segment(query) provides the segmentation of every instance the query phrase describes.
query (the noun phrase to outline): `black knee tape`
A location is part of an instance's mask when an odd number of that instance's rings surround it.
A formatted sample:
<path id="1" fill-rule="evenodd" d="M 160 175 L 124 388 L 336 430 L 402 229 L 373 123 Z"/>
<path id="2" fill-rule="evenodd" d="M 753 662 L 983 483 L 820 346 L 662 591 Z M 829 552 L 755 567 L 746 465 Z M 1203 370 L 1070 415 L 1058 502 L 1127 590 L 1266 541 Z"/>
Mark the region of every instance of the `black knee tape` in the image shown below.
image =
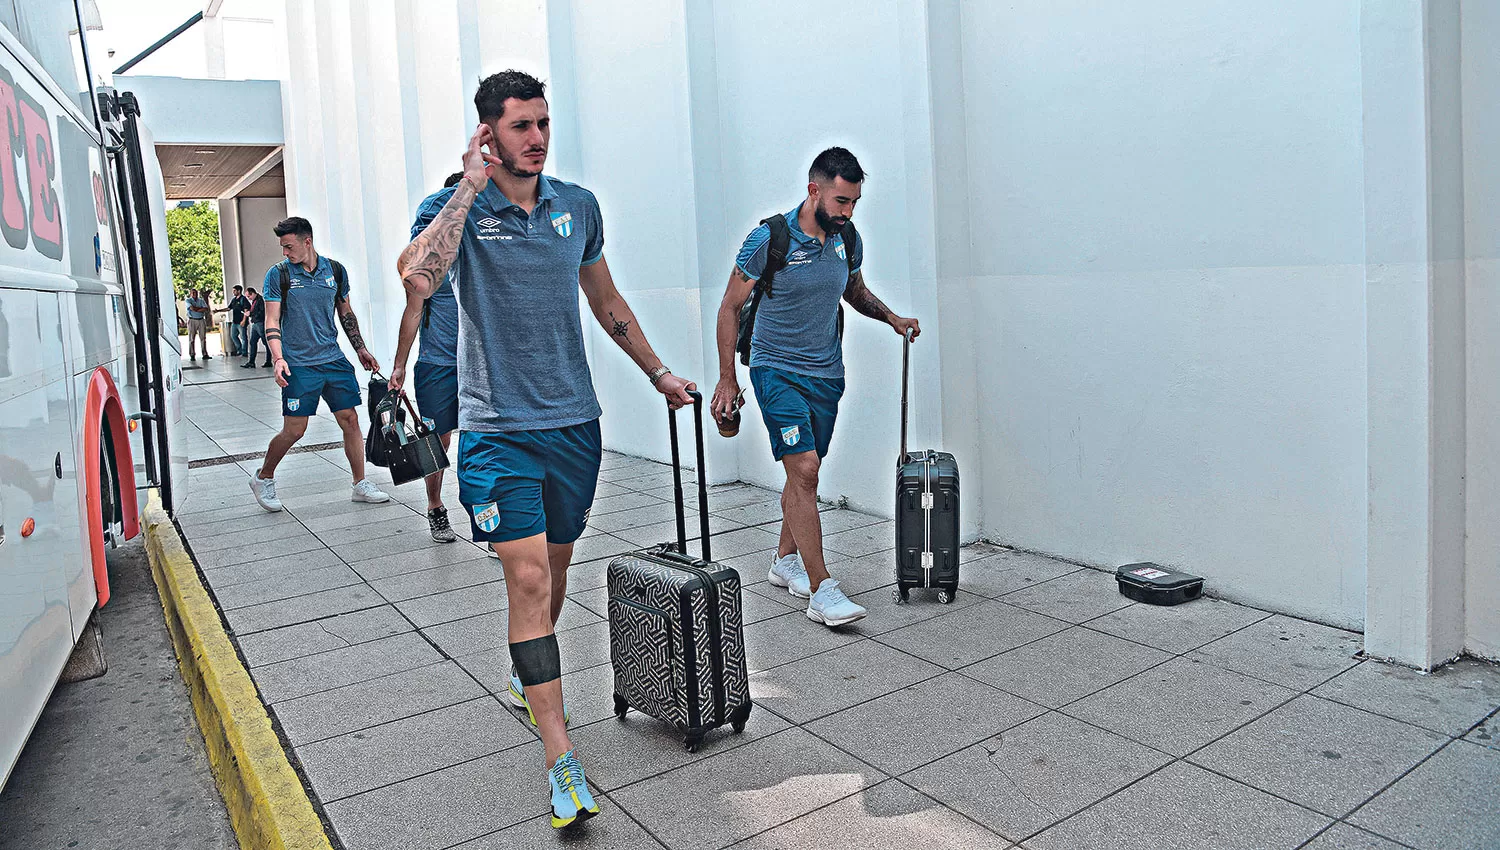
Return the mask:
<path id="1" fill-rule="evenodd" d="M 555 633 L 543 637 L 517 643 L 509 644 L 510 656 L 522 685 L 527 687 L 546 683 L 561 678 L 559 649 Z"/>

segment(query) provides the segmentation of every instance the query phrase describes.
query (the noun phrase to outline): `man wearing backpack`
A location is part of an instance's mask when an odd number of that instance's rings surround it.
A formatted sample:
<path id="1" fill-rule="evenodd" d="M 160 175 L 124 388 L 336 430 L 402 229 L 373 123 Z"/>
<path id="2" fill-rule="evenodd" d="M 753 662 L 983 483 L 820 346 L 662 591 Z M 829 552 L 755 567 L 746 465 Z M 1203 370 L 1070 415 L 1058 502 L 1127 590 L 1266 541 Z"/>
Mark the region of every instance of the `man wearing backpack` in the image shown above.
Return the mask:
<path id="1" fill-rule="evenodd" d="M 454 264 L 436 291 L 425 299 L 409 293 L 400 324 L 395 359 L 388 383 L 390 392 L 401 391 L 406 381 L 406 364 L 412 345 L 420 331 L 421 343 L 412 382 L 417 407 L 426 424 L 439 434 L 444 450 L 451 451 L 451 439 L 458 426 L 458 387 L 457 348 L 459 317 L 454 282 L 458 267 Z M 438 542 L 456 542 L 442 497 L 443 469 L 424 478 L 427 498 L 427 516 L 431 537 Z M 438 210 L 447 199 L 443 192 L 436 192 L 422 202 L 410 236 L 415 239 L 427 225 L 421 213 L 435 203 Z M 463 172 L 455 172 L 444 181 L 444 190 L 452 188 L 463 178 Z"/>
<path id="2" fill-rule="evenodd" d="M 861 314 L 890 325 L 897 334 L 920 334 L 918 320 L 897 316 L 868 289 L 862 275 L 863 244 L 850 220 L 859 199 L 865 172 L 847 149 L 834 146 L 817 155 L 810 168 L 806 199 L 793 211 L 766 219 L 744 240 L 719 311 L 717 325 L 720 377 L 710 408 L 720 423 L 738 414 L 739 385 L 734 357 L 738 349 L 750 367 L 751 381 L 770 437 L 773 455 L 785 468 L 781 541 L 769 571 L 769 581 L 808 601 L 807 617 L 834 628 L 866 617 L 866 609 L 848 599 L 826 569 L 817 501 L 819 466 L 828 451 L 845 382 L 842 358 L 842 299 Z"/>
<path id="3" fill-rule="evenodd" d="M 305 218 L 291 216 L 272 228 L 279 240 L 285 260 L 268 269 L 263 283 L 267 343 L 274 365 L 273 374 L 282 391 L 283 427 L 270 443 L 261 468 L 252 477 L 250 487 L 257 502 L 268 511 L 283 510 L 275 489 L 274 473 L 279 462 L 306 431 L 308 419 L 316 413 L 320 398 L 327 402 L 343 432 L 343 443 L 353 476 L 352 501 L 382 503 L 390 498 L 365 478 L 364 440 L 356 411 L 362 396 L 352 367 L 338 345 L 335 314 L 365 369 L 378 372 L 378 362 L 366 347 L 348 297 L 347 273 L 341 263 L 319 255 L 314 248 L 312 226 Z"/>

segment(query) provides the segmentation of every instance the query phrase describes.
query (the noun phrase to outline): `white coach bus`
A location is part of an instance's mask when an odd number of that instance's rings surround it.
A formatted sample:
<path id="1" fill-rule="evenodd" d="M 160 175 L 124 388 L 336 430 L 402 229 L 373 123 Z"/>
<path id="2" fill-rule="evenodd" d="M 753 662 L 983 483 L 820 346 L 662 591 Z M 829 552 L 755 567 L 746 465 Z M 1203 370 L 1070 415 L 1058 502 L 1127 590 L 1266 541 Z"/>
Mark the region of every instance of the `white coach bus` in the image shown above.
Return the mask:
<path id="1" fill-rule="evenodd" d="M 165 331 L 161 315 L 175 316 L 170 297 L 164 304 L 156 292 L 171 291 L 160 174 L 149 139 L 142 140 L 132 96 L 94 84 L 76 0 L 0 0 L 0 788 L 5 782 L 77 643 L 90 634 L 92 613 L 110 598 L 105 548 L 137 534 L 147 489 L 159 488 L 165 505 L 181 504 L 187 460 L 175 432 L 182 422 L 181 377 L 175 321 Z"/>

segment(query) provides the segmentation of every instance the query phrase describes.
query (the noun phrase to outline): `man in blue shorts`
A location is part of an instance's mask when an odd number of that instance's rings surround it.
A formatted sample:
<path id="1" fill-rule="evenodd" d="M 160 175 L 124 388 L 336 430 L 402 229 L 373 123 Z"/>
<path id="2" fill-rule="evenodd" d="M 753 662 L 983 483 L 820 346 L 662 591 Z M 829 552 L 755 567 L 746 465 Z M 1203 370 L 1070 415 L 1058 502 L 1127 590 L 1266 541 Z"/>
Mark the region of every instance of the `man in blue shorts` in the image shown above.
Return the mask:
<path id="1" fill-rule="evenodd" d="M 365 478 L 364 441 L 356 409 L 362 399 L 353 368 L 337 344 L 336 314 L 364 369 L 378 371 L 378 362 L 366 347 L 348 297 L 347 273 L 341 263 L 319 255 L 314 248 L 312 226 L 305 218 L 291 216 L 272 228 L 279 240 L 285 260 L 268 269 L 263 284 L 267 346 L 274 364 L 273 374 L 282 391 L 283 427 L 271 440 L 262 465 L 249 482 L 256 501 L 267 511 L 281 511 L 283 506 L 276 493 L 274 475 L 279 462 L 306 431 L 309 418 L 316 414 L 320 398 L 326 401 L 342 431 L 344 448 L 353 476 L 352 501 L 382 503 L 390 497 Z"/>
<path id="2" fill-rule="evenodd" d="M 409 293 L 401 321 L 395 358 L 388 385 L 391 391 L 400 391 L 406 384 L 406 364 L 411 347 L 419 332 L 421 342 L 412 383 L 418 409 L 426 424 L 439 434 L 444 449 L 451 452 L 451 438 L 458 425 L 458 373 L 457 369 L 458 309 L 453 282 L 458 270 L 454 264 L 436 291 L 425 300 Z M 431 537 L 438 542 L 456 541 L 442 497 L 443 470 L 439 470 L 424 479 L 427 498 L 427 516 Z M 452 189 L 464 175 L 458 171 L 445 180 L 443 189 Z M 411 238 L 415 239 L 428 222 L 418 220 L 412 227 Z M 423 201 L 419 209 L 425 208 L 440 192 Z"/>
<path id="3" fill-rule="evenodd" d="M 584 188 L 542 175 L 552 130 L 542 83 L 525 73 L 508 70 L 483 79 L 474 100 L 482 123 L 470 139 L 459 183 L 429 198 L 417 215 L 418 233 L 397 263 L 408 294 L 424 299 L 437 291 L 451 266 L 457 265 L 459 410 L 459 487 L 474 539 L 488 543 L 501 559 L 507 585 L 512 702 L 527 711 L 542 738 L 551 789 L 554 827 L 568 826 L 599 813 L 567 733 L 555 623 L 563 605 L 573 545 L 585 529 L 601 462 L 600 411 L 585 353 L 577 296 L 581 288 L 596 319 L 674 408 L 690 403 L 692 384 L 671 374 L 653 352 L 631 310 L 614 285 L 603 255 L 602 217 L 596 197 Z"/>
<path id="4" fill-rule="evenodd" d="M 781 500 L 783 513 L 780 545 L 769 571 L 769 582 L 808 602 L 807 617 L 834 628 L 864 618 L 868 611 L 848 598 L 826 569 L 817 501 L 819 468 L 829 449 L 839 404 L 845 389 L 842 343 L 841 299 L 862 314 L 890 325 L 897 334 L 921 333 L 917 320 L 896 315 L 867 288 L 862 275 L 863 243 L 849 223 L 860 196 L 864 173 L 854 155 L 838 146 L 821 152 L 811 164 L 806 198 L 778 221 L 770 219 L 751 232 L 740 250 L 717 319 L 720 377 L 710 408 L 720 422 L 736 412 L 740 393 L 735 358 L 741 308 L 756 290 L 771 257 L 773 223 L 786 237 L 783 267 L 772 270 L 770 291 L 759 298 L 750 348 L 750 373 L 755 395 L 770 436 L 773 457 L 784 466 L 786 481 Z"/>

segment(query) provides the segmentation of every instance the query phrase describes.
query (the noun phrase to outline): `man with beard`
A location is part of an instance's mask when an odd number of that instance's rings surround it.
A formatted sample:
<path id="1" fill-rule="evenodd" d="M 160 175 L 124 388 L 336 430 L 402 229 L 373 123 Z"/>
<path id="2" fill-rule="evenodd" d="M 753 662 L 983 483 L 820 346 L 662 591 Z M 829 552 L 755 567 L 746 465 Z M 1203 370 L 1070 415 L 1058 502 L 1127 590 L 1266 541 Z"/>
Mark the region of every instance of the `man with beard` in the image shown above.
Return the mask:
<path id="1" fill-rule="evenodd" d="M 834 628 L 866 617 L 866 609 L 850 600 L 826 570 L 817 502 L 819 468 L 829 449 L 839 404 L 845 390 L 840 299 L 862 314 L 890 325 L 897 334 L 920 334 L 918 320 L 895 315 L 867 287 L 862 276 L 863 243 L 849 223 L 866 176 L 855 157 L 845 148 L 832 147 L 817 155 L 810 169 L 806 198 L 791 212 L 767 220 L 749 234 L 739 253 L 717 319 L 720 377 L 710 408 L 720 423 L 737 414 L 740 393 L 735 358 L 741 308 L 757 289 L 775 249 L 784 265 L 770 268 L 770 288 L 759 296 L 750 348 L 750 378 L 769 434 L 774 458 L 784 466 L 786 481 L 781 500 L 783 515 L 780 544 L 769 571 L 769 582 L 808 602 L 807 617 Z M 773 225 L 782 235 L 773 239 Z"/>
<path id="2" fill-rule="evenodd" d="M 563 605 L 573 544 L 584 532 L 602 458 L 598 405 L 585 356 L 577 293 L 581 287 L 597 320 L 675 409 L 689 403 L 693 384 L 675 376 L 659 361 L 613 282 L 603 256 L 602 216 L 592 192 L 542 174 L 552 130 L 542 82 L 520 71 L 505 71 L 482 80 L 474 101 L 482 122 L 469 141 L 460 182 L 430 199 L 417 216 L 416 236 L 397 262 L 407 293 L 422 299 L 436 292 L 453 263 L 458 267 L 459 487 L 475 541 L 485 541 L 502 562 L 509 601 L 510 700 L 528 713 L 543 742 L 551 787 L 554 827 L 566 826 L 599 813 L 567 733 L 555 623 Z"/>

